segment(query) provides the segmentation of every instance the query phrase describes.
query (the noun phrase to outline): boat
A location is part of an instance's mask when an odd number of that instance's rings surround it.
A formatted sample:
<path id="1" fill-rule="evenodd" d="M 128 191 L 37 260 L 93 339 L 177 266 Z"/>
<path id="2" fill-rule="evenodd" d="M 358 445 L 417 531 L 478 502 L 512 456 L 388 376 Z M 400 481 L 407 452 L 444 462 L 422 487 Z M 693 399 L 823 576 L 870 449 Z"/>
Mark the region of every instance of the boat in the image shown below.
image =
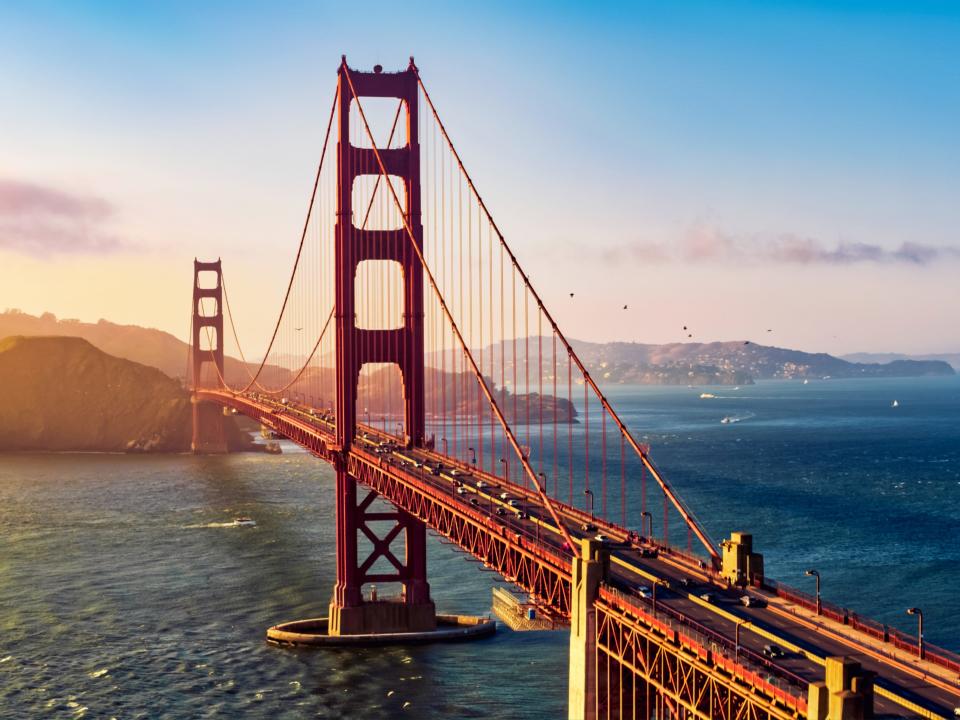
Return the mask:
<path id="1" fill-rule="evenodd" d="M 891 405 L 893 408 L 899 407 L 899 403 L 898 400 L 894 399 Z"/>
<path id="2" fill-rule="evenodd" d="M 711 393 L 704 392 L 700 394 L 700 398 L 703 399 L 711 399 L 716 397 L 715 395 Z"/>
<path id="3" fill-rule="evenodd" d="M 805 385 L 809 384 L 809 380 L 804 378 L 803 383 Z"/>
<path id="4" fill-rule="evenodd" d="M 722 418 L 720 422 L 723 424 L 730 424 L 737 421 L 734 417 L 726 416 Z"/>
<path id="5" fill-rule="evenodd" d="M 239 516 L 233 519 L 233 525 L 237 527 L 256 527 L 256 522 L 253 518 L 246 516 Z"/>

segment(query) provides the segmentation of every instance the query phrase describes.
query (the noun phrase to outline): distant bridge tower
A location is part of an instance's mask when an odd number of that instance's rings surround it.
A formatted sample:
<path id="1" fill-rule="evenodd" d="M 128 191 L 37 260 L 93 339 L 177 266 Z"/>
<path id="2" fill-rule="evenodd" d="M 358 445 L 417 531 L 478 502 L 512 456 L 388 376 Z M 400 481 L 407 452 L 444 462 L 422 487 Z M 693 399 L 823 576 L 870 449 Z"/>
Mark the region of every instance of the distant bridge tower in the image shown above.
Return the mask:
<path id="1" fill-rule="evenodd" d="M 216 370 L 212 381 L 219 387 L 224 371 L 222 286 L 221 261 L 202 262 L 195 259 L 192 316 L 191 359 L 192 384 L 195 391 L 210 381 L 209 373 L 205 379 L 203 372 L 206 364 L 212 364 Z M 221 408 L 215 404 L 198 402 L 195 395 L 192 399 L 192 437 L 191 448 L 194 453 L 227 453 L 226 429 Z M 202 287 L 202 273 L 215 273 L 216 282 L 214 287 Z"/>
<path id="2" fill-rule="evenodd" d="M 425 630 L 435 627 L 435 614 L 426 577 L 426 525 L 399 509 L 394 513 L 370 512 L 375 493 L 357 502 L 357 484 L 346 466 L 346 457 L 355 436 L 359 374 L 365 363 L 394 363 L 399 367 L 403 380 L 406 446 L 424 444 L 424 342 L 423 271 L 405 228 L 369 230 L 357 227 L 353 210 L 353 192 L 356 178 L 381 174 L 374 149 L 354 146 L 350 141 L 351 104 L 356 96 L 402 99 L 406 112 L 406 144 L 402 147 L 377 149 L 398 193 L 403 189 L 406 206 L 404 210 L 417 245 L 422 247 L 420 156 L 418 136 L 418 82 L 412 58 L 407 70 L 395 73 L 351 71 L 344 58 L 339 71 L 338 142 L 338 198 L 335 255 L 335 285 L 337 416 L 336 441 L 342 455 L 336 470 L 337 577 L 330 609 L 330 635 Z M 357 328 L 355 282 L 359 263 L 369 260 L 399 263 L 405 288 L 402 326 L 394 328 Z M 403 586 L 403 603 L 365 602 L 361 594 L 364 583 L 400 582 Z M 366 523 L 371 520 L 393 520 L 397 525 L 381 539 L 374 541 L 372 553 L 359 563 L 357 539 L 360 533 L 372 540 L 374 533 Z M 403 529 L 405 536 L 404 563 L 391 551 L 390 545 Z M 385 558 L 397 572 L 388 574 L 370 573 L 376 559 Z"/>

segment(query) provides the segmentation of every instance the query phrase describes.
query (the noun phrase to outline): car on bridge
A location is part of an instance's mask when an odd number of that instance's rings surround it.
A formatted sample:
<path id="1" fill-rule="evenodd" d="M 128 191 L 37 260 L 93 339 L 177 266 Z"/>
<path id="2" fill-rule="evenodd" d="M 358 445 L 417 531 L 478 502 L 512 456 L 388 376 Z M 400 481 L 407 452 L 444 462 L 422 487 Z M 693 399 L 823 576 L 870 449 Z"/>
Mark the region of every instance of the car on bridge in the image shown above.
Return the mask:
<path id="1" fill-rule="evenodd" d="M 784 651 L 777 645 L 771 643 L 764 646 L 762 650 L 762 654 L 769 659 L 774 659 L 782 657 L 785 655 Z"/>
<path id="2" fill-rule="evenodd" d="M 740 598 L 740 603 L 746 607 L 755 607 L 760 608 L 764 607 L 768 604 L 764 599 L 746 594 Z"/>

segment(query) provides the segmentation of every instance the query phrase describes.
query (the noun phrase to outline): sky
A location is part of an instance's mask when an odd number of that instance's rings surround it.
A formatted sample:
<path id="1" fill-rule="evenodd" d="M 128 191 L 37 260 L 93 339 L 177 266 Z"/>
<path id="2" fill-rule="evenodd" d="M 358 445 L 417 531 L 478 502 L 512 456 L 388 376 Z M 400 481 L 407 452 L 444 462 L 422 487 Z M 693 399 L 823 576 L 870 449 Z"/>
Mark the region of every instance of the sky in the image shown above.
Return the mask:
<path id="1" fill-rule="evenodd" d="M 810 352 L 960 352 L 960 62 L 960 4 L 920 2 L 526 3 L 125 2 L 5 0 L 0 6 L 0 308 L 151 326 L 187 337 L 193 259 L 223 258 L 242 335 L 267 342 L 295 253 L 342 53 L 354 68 L 403 68 L 412 54 L 465 163 L 517 256 L 569 337 L 598 341 L 686 341 L 685 324 L 703 341 L 753 338 Z M 615 310 L 630 304 L 629 320 Z"/>

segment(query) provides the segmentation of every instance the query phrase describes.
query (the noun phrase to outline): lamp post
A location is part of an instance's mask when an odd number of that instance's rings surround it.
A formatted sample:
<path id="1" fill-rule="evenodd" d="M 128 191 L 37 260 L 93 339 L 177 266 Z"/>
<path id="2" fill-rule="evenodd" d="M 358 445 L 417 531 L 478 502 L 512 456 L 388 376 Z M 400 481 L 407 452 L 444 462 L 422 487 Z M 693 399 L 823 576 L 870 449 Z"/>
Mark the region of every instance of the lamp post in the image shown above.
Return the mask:
<path id="1" fill-rule="evenodd" d="M 804 574 L 807 576 L 811 576 L 815 577 L 816 585 L 816 612 L 818 616 L 822 614 L 821 589 L 821 578 L 819 572 L 814 569 L 807 569 Z"/>
<path id="2" fill-rule="evenodd" d="M 365 406 L 364 411 L 367 422 L 367 426 L 371 428 L 371 422 L 369 408 Z"/>
<path id="3" fill-rule="evenodd" d="M 504 457 L 499 458 L 499 462 L 504 465 L 504 473 L 503 477 L 504 483 L 509 482 L 509 460 Z"/>
<path id="4" fill-rule="evenodd" d="M 448 454 L 448 442 L 446 438 L 445 437 L 441 437 L 441 442 L 443 446 L 443 453 L 446 457 Z"/>
<path id="5" fill-rule="evenodd" d="M 471 465 L 476 466 L 477 461 L 475 448 L 471 447 L 466 448 L 471 454 Z"/>
<path id="6" fill-rule="evenodd" d="M 652 514 L 646 510 L 641 513 L 641 533 L 645 532 L 644 531 L 644 519 L 646 518 L 649 522 L 649 530 L 646 535 L 647 539 L 652 539 L 653 531 L 652 518 Z"/>
<path id="7" fill-rule="evenodd" d="M 589 498 L 589 506 L 591 521 L 592 523 L 594 520 L 594 495 L 591 489 L 585 489 L 583 494 Z"/>
<path id="8" fill-rule="evenodd" d="M 918 618 L 918 658 L 922 660 L 924 657 L 923 623 L 923 613 L 921 608 L 917 607 L 907 608 L 906 613 L 910 615 L 916 615 Z"/>

